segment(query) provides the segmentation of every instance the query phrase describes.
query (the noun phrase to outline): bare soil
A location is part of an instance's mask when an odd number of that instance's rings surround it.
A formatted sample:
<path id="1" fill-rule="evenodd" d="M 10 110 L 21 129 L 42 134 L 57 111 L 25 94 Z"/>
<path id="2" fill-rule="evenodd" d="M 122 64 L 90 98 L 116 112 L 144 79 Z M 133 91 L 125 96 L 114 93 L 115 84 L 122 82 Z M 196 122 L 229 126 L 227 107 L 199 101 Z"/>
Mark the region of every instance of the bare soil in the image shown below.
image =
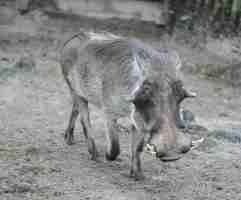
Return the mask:
<path id="1" fill-rule="evenodd" d="M 61 42 L 68 36 L 80 28 L 105 30 L 124 35 L 138 37 L 156 47 L 160 45 L 160 32 L 151 25 L 131 22 L 121 22 L 115 19 L 101 23 L 95 20 L 91 20 L 71 18 L 65 20 L 45 15 L 37 10 L 25 16 L 18 16 L 9 24 L 0 25 L 0 184 L 0 200 L 7 200 L 43 200 L 47 199 L 78 200 L 82 199 L 97 200 L 147 200 L 152 199 L 185 200 L 210 200 L 214 199 L 241 200 L 241 154 L 240 143 L 232 143 L 224 139 L 216 138 L 210 134 L 210 130 L 221 129 L 241 128 L 241 99 L 239 89 L 234 89 L 218 81 L 209 81 L 197 75 L 183 74 L 185 85 L 199 94 L 195 100 L 189 100 L 183 105 L 195 114 L 197 124 L 208 129 L 198 128 L 188 132 L 195 137 L 205 136 L 205 141 L 200 148 L 193 150 L 180 160 L 172 163 L 163 163 L 143 153 L 143 166 L 146 177 L 145 181 L 135 181 L 129 177 L 130 149 L 130 135 L 124 131 L 119 132 L 122 152 L 118 160 L 113 162 L 106 161 L 104 155 L 105 146 L 104 119 L 100 111 L 96 107 L 91 107 L 91 120 L 95 130 L 96 140 L 100 153 L 100 158 L 98 162 L 91 161 L 89 156 L 80 125 L 76 126 L 75 137 L 75 144 L 71 146 L 66 145 L 63 139 L 63 134 L 67 125 L 71 107 L 71 100 L 68 89 L 63 79 L 58 62 L 58 52 Z M 211 62 L 224 62 L 220 57 L 208 55 L 204 52 L 174 43 L 186 62 L 203 63 L 207 58 Z M 18 60 L 25 55 L 32 61 L 33 69 L 16 68 Z"/>

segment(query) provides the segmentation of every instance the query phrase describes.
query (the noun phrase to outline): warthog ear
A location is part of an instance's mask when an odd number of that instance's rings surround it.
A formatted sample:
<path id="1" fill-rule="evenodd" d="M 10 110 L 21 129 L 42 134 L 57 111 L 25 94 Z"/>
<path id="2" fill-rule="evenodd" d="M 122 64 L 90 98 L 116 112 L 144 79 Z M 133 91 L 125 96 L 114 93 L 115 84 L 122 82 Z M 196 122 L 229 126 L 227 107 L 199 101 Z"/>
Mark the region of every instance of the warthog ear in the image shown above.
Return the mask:
<path id="1" fill-rule="evenodd" d="M 158 87 L 156 83 L 154 81 L 146 80 L 142 83 L 142 84 L 137 90 L 134 94 L 134 97 L 132 101 L 136 106 L 145 104 L 152 103 L 152 100 L 156 91 Z"/>
<path id="2" fill-rule="evenodd" d="M 198 95 L 195 93 L 190 91 L 185 88 L 184 88 L 183 84 L 181 80 L 178 80 L 174 82 L 172 86 L 174 93 L 177 98 L 178 102 L 180 102 L 184 100 L 186 98 L 195 97 Z"/>

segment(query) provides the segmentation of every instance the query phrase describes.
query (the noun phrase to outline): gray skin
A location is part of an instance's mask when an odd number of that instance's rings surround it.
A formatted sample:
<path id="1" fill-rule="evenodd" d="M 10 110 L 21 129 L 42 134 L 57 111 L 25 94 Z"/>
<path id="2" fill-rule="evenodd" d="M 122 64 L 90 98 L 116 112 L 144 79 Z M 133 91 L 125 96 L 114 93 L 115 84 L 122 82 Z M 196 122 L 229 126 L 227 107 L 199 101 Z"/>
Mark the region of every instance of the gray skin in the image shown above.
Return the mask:
<path id="1" fill-rule="evenodd" d="M 68 145 L 73 144 L 75 121 L 79 115 L 83 130 L 88 145 L 88 149 L 91 155 L 91 159 L 97 160 L 98 152 L 92 134 L 93 132 L 89 117 L 89 111 L 88 107 L 89 103 L 96 105 L 102 110 L 106 119 L 106 133 L 107 143 L 106 158 L 109 160 L 115 160 L 120 153 L 120 148 L 117 127 L 117 119 L 124 117 L 128 117 L 131 123 L 132 140 L 131 171 L 131 175 L 137 179 L 141 179 L 144 177 L 142 172 L 140 156 L 146 144 L 152 147 L 155 152 L 156 157 L 164 161 L 169 161 L 179 159 L 181 154 L 188 152 L 192 146 L 192 142 L 190 138 L 182 133 L 177 133 L 176 122 L 176 114 L 179 110 L 179 105 L 187 93 L 178 77 L 177 66 L 180 65 L 180 60 L 176 53 L 164 52 L 160 52 L 155 50 L 151 47 L 137 40 L 119 37 L 106 33 L 90 33 L 82 32 L 72 37 L 65 43 L 61 53 L 60 61 L 63 74 L 69 88 L 73 101 L 72 111 L 70 117 L 69 123 L 65 133 L 65 140 Z"/>
<path id="2" fill-rule="evenodd" d="M 176 126 L 181 129 L 185 129 L 188 128 L 188 127 L 193 120 L 194 122 L 194 116 L 192 112 L 190 111 L 181 109 L 181 103 L 187 98 L 192 98 L 196 97 L 196 94 L 194 93 L 189 92 L 183 88 L 183 85 L 181 81 L 175 85 L 179 88 L 175 90 L 177 94 L 176 97 L 176 104 L 177 102 L 176 109 Z"/>
<path id="3" fill-rule="evenodd" d="M 191 124 L 195 121 L 195 117 L 193 113 L 191 111 L 187 110 L 180 109 L 179 112 L 178 114 L 177 112 L 176 123 L 177 127 L 180 129 L 185 129 L 190 128 Z"/>

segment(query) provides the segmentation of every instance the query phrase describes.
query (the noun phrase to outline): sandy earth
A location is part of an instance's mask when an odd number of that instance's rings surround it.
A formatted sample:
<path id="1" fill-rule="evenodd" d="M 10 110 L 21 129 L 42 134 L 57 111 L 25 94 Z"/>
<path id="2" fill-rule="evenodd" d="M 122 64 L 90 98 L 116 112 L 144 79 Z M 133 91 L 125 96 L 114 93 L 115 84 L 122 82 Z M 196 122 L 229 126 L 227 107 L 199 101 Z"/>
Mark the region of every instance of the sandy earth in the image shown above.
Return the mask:
<path id="1" fill-rule="evenodd" d="M 81 128 L 78 124 L 75 133 L 75 144 L 71 146 L 66 145 L 63 139 L 63 134 L 67 124 L 71 108 L 71 99 L 66 85 L 62 77 L 57 60 L 59 43 L 68 35 L 80 27 L 87 28 L 95 27 L 115 32 L 119 31 L 125 35 L 139 36 L 154 46 L 159 46 L 158 32 L 151 28 L 140 31 L 141 27 L 136 27 L 137 32 L 129 28 L 132 24 L 116 23 L 115 19 L 102 24 L 92 20 L 89 24 L 85 20 L 78 22 L 63 21 L 49 18 L 40 13 L 36 12 L 26 16 L 19 16 L 10 24 L 0 26 L 0 70 L 7 68 L 7 73 L 0 73 L 0 185 L 0 200 L 19 200 L 29 199 L 34 200 L 47 199 L 78 200 L 82 199 L 97 200 L 112 200 L 149 200 L 153 199 L 184 200 L 210 200 L 214 199 L 241 200 L 241 154 L 240 143 L 235 144 L 221 139 L 216 139 L 205 130 L 200 129 L 189 132 L 195 137 L 204 136 L 206 140 L 201 147 L 189 153 L 181 160 L 171 163 L 163 163 L 150 157 L 149 155 L 143 154 L 143 166 L 146 177 L 145 181 L 135 181 L 129 177 L 130 151 L 130 137 L 124 130 L 120 134 L 121 147 L 122 151 L 118 161 L 110 162 L 106 161 L 104 157 L 105 142 L 103 124 L 104 119 L 97 108 L 92 107 L 91 118 L 95 128 L 96 141 L 100 152 L 100 162 L 90 161 Z M 188 74 L 184 74 L 185 85 L 198 92 L 198 98 L 185 102 L 184 106 L 195 113 L 198 124 L 210 129 L 219 128 L 241 128 L 241 101 L 240 92 L 231 88 L 220 82 L 207 81 L 201 77 Z M 31 57 L 37 65 L 30 73 L 20 69 L 16 71 L 12 70 L 15 64 L 23 54 Z M 181 53 L 186 59 L 191 61 L 196 59 L 201 62 L 203 58 L 207 58 L 204 53 L 199 52 L 195 54 L 194 50 L 178 46 Z M 216 57 L 211 60 L 219 62 Z M 187 57 L 193 54 L 197 57 Z"/>

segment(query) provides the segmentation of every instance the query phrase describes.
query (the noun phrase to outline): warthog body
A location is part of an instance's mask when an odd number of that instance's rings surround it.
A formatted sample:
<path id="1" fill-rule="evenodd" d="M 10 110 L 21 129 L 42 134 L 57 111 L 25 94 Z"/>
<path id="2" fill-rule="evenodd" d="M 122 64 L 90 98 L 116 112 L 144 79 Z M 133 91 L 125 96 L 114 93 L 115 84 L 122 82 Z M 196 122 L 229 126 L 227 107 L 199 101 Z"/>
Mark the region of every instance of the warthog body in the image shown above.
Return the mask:
<path id="1" fill-rule="evenodd" d="M 112 34 L 98 33 L 87 33 L 83 32 L 75 36 L 66 42 L 62 51 L 61 58 L 61 64 L 64 77 L 69 87 L 73 100 L 73 106 L 68 127 L 65 134 L 65 139 L 68 145 L 73 143 L 73 135 L 74 125 L 77 117 L 79 114 L 92 159 L 96 159 L 98 154 L 92 134 L 93 133 L 90 122 L 89 117 L 88 103 L 94 104 L 103 110 L 106 120 L 107 151 L 105 157 L 109 160 L 115 160 L 120 151 L 117 127 L 117 120 L 122 117 L 129 117 L 131 123 L 132 143 L 131 174 L 136 178 L 142 178 L 143 176 L 141 168 L 140 155 L 145 145 L 148 151 L 154 154 L 162 160 L 174 160 L 180 158 L 180 154 L 189 151 L 192 144 L 191 139 L 181 133 L 177 133 L 175 122 L 179 107 L 180 102 L 186 97 L 191 96 L 183 87 L 181 82 L 178 77 L 178 68 L 182 65 L 179 56 L 174 52 L 159 52 L 137 40 L 118 37 Z"/>

